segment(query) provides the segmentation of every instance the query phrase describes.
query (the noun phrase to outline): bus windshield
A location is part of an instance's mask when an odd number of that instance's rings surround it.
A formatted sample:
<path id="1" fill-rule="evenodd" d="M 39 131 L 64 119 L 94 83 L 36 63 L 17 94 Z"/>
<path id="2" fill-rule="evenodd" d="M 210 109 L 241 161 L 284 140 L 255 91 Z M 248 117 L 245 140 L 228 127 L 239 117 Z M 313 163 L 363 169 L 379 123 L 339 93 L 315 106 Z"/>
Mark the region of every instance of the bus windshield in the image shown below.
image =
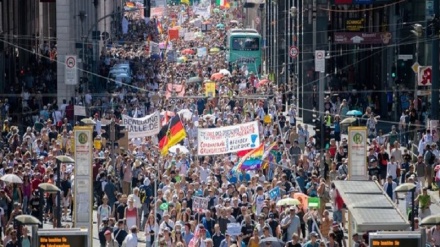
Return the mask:
<path id="1" fill-rule="evenodd" d="M 233 37 L 232 40 L 232 50 L 239 51 L 255 51 L 259 50 L 259 38 L 255 37 Z"/>

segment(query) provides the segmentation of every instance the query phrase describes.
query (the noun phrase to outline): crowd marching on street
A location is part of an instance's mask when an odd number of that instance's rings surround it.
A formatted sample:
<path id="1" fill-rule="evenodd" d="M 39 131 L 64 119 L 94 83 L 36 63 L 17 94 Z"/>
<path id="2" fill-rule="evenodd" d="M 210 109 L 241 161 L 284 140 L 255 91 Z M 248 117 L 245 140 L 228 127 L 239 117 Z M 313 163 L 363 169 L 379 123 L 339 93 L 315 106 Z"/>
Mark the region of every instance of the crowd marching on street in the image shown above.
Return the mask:
<path id="1" fill-rule="evenodd" d="M 142 12 L 127 12 L 122 19 L 121 29 L 101 52 L 99 74 L 106 85 L 106 93 L 97 95 L 86 89 L 70 100 L 66 99 L 60 105 L 32 94 L 22 98 L 22 103 L 38 111 L 32 114 L 32 124 L 21 130 L 16 123 L 10 123 L 8 116 L 12 111 L 7 102 L 1 106 L 3 123 L 0 175 L 14 174 L 21 178 L 22 183 L 0 181 L 0 214 L 2 246 L 32 246 L 28 229 L 19 225 L 15 219 L 18 215 L 29 214 L 39 217 L 40 205 L 38 184 L 56 182 L 56 155 L 72 155 L 73 128 L 80 124 L 74 113 L 74 104 L 86 106 L 87 114 L 95 121 L 94 136 L 99 138 L 104 132 L 104 124 L 112 121 L 123 123 L 124 116 L 136 119 L 156 113 L 160 115 L 160 131 L 154 135 L 129 139 L 126 147 L 119 146 L 112 152 L 108 142 L 93 150 L 94 197 L 97 215 L 96 221 L 101 247 L 138 246 L 205 247 L 285 246 L 289 247 L 348 246 L 348 237 L 357 246 L 368 246 L 368 233 L 357 233 L 347 237 L 346 206 L 332 181 L 347 179 L 349 172 L 346 126 L 342 122 L 354 106 L 353 97 L 341 98 L 327 97 L 325 101 L 326 120 L 335 130 L 328 147 L 324 150 L 317 146 L 310 126 L 299 121 L 291 84 L 280 85 L 261 74 L 250 72 L 245 64 L 240 66 L 226 63 L 225 45 L 228 30 L 242 27 L 243 16 L 239 9 L 211 3 L 208 15 L 201 17 L 195 14 L 193 4 L 167 5 L 165 16 L 144 19 Z M 398 184 L 408 182 L 417 184 L 416 198 L 417 212 L 410 212 L 412 201 L 407 194 L 404 199 L 408 212 L 417 214 L 416 222 L 430 215 L 431 198 L 427 191 L 440 187 L 439 151 L 432 133 L 425 131 L 419 141 L 417 162 L 413 162 L 407 144 L 415 137 L 414 128 L 418 114 L 412 103 L 389 134 L 379 129 L 379 117 L 370 106 L 362 109 L 359 124 L 367 127 L 370 139 L 367 160 L 370 180 L 377 180 L 395 204 L 401 199 L 393 192 Z M 45 195 L 43 220 L 57 225 L 57 219 L 65 223 L 72 221 L 72 202 L 75 198 L 73 164 L 61 164 L 62 218 L 58 219 L 54 213 L 56 202 L 54 194 Z M 117 78 L 107 81 L 109 72 L 116 64 L 130 64 L 131 80 Z M 184 35 L 171 39 L 168 29 L 182 29 L 196 33 L 196 37 L 185 41 Z M 204 97 L 206 81 L 216 82 L 215 97 Z M 440 246 L 440 231 L 430 231 L 430 240 Z M 217 143 L 226 134 L 233 140 L 225 148 Z M 210 29 L 201 31 L 200 23 L 210 22 Z M 206 54 L 200 55 L 200 47 L 206 48 Z M 325 162 L 321 166 L 320 155 L 324 155 Z M 312 207 L 310 201 L 318 202 Z M 145 243 L 139 241 L 141 235 Z"/>

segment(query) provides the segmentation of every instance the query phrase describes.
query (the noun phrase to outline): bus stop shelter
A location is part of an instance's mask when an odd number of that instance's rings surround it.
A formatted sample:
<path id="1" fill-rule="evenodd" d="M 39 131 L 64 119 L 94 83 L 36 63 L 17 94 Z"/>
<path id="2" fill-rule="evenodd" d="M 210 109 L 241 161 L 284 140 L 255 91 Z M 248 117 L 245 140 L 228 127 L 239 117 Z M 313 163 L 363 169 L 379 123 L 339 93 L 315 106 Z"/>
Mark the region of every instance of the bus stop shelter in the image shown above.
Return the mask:
<path id="1" fill-rule="evenodd" d="M 390 199 L 382 188 L 381 185 L 374 181 L 333 181 L 338 191 L 346 205 L 348 210 L 348 219 L 349 241 L 351 238 L 352 234 L 370 231 L 399 231 L 408 230 L 410 224 L 394 203 Z"/>

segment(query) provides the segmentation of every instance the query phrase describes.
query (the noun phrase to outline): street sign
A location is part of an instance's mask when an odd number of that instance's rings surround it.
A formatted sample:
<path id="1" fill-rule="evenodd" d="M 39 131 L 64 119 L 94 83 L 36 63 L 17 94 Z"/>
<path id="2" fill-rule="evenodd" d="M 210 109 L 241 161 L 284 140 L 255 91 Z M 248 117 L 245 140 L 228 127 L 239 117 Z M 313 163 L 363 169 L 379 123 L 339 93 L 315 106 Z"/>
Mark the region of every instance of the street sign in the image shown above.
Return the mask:
<path id="1" fill-rule="evenodd" d="M 289 56 L 292 58 L 297 58 L 297 57 L 299 53 L 299 51 L 297 47 L 295 46 L 291 46 L 289 50 Z"/>
<path id="2" fill-rule="evenodd" d="M 325 73 L 325 51 L 323 50 L 316 50 L 315 53 L 315 71 L 318 72 Z"/>
<path id="3" fill-rule="evenodd" d="M 430 86 L 432 81 L 432 66 L 419 66 L 418 77 L 418 85 L 421 86 Z"/>
<path id="4" fill-rule="evenodd" d="M 77 85 L 78 83 L 78 79 L 77 60 L 77 56 L 75 55 L 66 55 L 65 58 L 65 69 L 64 73 L 65 77 L 65 84 L 68 85 Z"/>
<path id="5" fill-rule="evenodd" d="M 418 62 L 416 62 L 411 66 L 413 67 L 411 67 L 414 72 L 414 73 L 418 73 L 418 72 L 420 65 Z"/>
<path id="6" fill-rule="evenodd" d="M 413 55 L 411 54 L 399 54 L 398 57 L 399 60 L 405 60 L 403 61 L 411 60 L 413 59 Z"/>

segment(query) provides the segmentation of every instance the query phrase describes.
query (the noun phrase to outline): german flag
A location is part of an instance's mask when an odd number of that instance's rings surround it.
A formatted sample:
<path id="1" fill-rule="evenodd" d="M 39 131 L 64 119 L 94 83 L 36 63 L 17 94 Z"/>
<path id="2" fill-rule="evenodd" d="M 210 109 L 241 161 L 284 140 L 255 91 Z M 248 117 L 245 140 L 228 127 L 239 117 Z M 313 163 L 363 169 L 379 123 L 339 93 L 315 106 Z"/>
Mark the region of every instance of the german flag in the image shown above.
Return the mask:
<path id="1" fill-rule="evenodd" d="M 159 148 L 163 156 L 167 155 L 168 153 L 169 148 L 170 148 L 186 138 L 186 133 L 183 125 L 178 114 L 177 116 L 172 117 L 168 123 L 167 125 L 163 126 L 161 130 L 158 135 L 159 144 Z"/>

